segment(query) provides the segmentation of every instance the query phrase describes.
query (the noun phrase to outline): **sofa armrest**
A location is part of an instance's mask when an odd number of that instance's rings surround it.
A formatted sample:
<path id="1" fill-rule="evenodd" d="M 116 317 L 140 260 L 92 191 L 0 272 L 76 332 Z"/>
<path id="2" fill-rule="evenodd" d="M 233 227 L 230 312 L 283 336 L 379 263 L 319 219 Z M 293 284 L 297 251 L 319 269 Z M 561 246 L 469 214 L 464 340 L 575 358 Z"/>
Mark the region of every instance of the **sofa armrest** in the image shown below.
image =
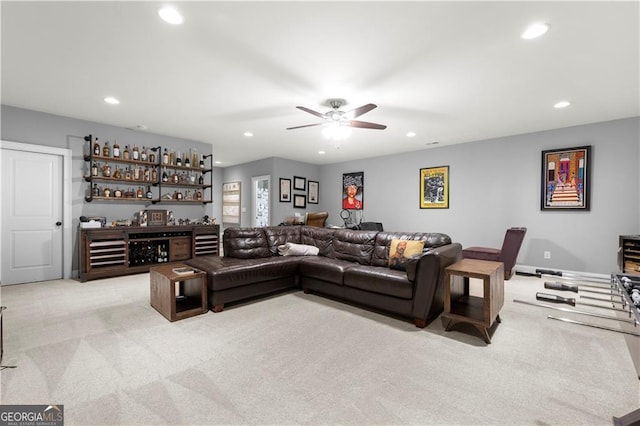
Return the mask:
<path id="1" fill-rule="evenodd" d="M 444 269 L 462 258 L 462 247 L 460 243 L 451 243 L 432 249 L 414 261 L 411 261 L 407 267 L 407 274 L 409 279 L 413 275 L 414 289 L 414 303 L 412 311 L 413 319 L 429 320 L 434 318 L 443 311 L 444 303 Z"/>

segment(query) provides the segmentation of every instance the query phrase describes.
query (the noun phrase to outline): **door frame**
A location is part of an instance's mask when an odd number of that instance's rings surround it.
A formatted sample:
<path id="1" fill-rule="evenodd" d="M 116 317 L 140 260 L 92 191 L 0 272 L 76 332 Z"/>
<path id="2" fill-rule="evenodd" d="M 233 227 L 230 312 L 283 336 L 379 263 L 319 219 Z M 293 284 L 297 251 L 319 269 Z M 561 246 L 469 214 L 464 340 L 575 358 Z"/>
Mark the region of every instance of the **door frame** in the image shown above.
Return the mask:
<path id="1" fill-rule="evenodd" d="M 72 191 L 72 150 L 63 148 L 9 141 L 0 140 L 0 157 L 4 149 L 11 150 L 38 153 L 61 156 L 63 161 L 62 170 L 62 233 L 63 231 L 62 240 L 62 259 L 63 263 L 62 268 L 63 278 L 68 279 L 72 277 L 72 262 L 73 258 L 72 233 L 72 201 L 71 197 Z M 0 223 L 2 223 L 1 213 L 3 209 L 0 209 Z M 0 203 L 4 202 L 0 196 Z M 2 255 L 0 245 L 0 257 Z"/>

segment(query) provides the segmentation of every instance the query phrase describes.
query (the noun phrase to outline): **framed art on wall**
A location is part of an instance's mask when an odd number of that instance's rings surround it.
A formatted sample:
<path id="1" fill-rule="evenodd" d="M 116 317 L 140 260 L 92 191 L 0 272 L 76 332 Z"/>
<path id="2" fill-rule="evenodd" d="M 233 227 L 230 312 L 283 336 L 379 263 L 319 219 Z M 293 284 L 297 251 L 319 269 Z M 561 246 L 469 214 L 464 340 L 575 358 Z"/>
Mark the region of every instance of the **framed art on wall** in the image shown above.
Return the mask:
<path id="1" fill-rule="evenodd" d="M 347 173 L 343 174 L 342 185 L 343 196 L 342 207 L 343 209 L 352 210 L 363 210 L 364 172 L 355 172 L 353 173 Z"/>
<path id="2" fill-rule="evenodd" d="M 440 166 L 442 167 L 424 168 L 420 169 L 420 209 L 449 209 L 449 166 Z"/>
<path id="3" fill-rule="evenodd" d="M 305 195 L 295 194 L 294 195 L 294 208 L 306 208 L 306 197 Z"/>
<path id="4" fill-rule="evenodd" d="M 223 201 L 222 206 L 223 224 L 240 224 L 241 200 L 241 182 L 238 181 L 234 182 L 223 183 Z"/>
<path id="5" fill-rule="evenodd" d="M 294 176 L 294 180 L 293 185 L 294 190 L 306 190 L 306 178 L 302 177 Z"/>
<path id="6" fill-rule="evenodd" d="M 291 179 L 281 178 L 279 180 L 280 184 L 280 188 L 279 199 L 280 202 L 291 202 Z"/>
<path id="7" fill-rule="evenodd" d="M 579 210 L 588 211 L 590 198 L 590 178 L 591 146 L 548 150 L 542 151 L 541 201 L 541 210 Z"/>
<path id="8" fill-rule="evenodd" d="M 319 182 L 309 180 L 308 183 L 308 189 L 307 200 L 309 204 L 318 204 L 319 184 Z"/>

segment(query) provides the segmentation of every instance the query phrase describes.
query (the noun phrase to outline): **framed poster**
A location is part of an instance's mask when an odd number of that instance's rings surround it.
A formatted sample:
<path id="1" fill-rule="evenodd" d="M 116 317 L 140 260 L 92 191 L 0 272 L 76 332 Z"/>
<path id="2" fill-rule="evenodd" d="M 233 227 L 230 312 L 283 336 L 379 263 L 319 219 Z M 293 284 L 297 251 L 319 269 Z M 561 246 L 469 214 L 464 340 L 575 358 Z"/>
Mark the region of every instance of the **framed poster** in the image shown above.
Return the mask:
<path id="1" fill-rule="evenodd" d="M 319 184 L 319 182 L 309 180 L 308 183 L 308 189 L 307 200 L 309 204 L 318 204 Z"/>
<path id="2" fill-rule="evenodd" d="M 295 194 L 294 195 L 294 208 L 306 208 L 306 197 L 305 195 Z"/>
<path id="3" fill-rule="evenodd" d="M 223 197 L 222 208 L 223 224 L 240 224 L 240 215 L 241 209 L 240 205 L 241 197 L 241 182 L 238 181 L 234 182 L 223 183 Z"/>
<path id="4" fill-rule="evenodd" d="M 281 178 L 279 180 L 280 185 L 279 200 L 281 202 L 291 202 L 291 179 Z"/>
<path id="5" fill-rule="evenodd" d="M 343 174 L 342 183 L 343 196 L 342 207 L 343 209 L 352 210 L 363 210 L 363 204 L 364 178 L 364 172 L 357 172 L 353 173 L 347 173 Z"/>
<path id="6" fill-rule="evenodd" d="M 294 176 L 294 180 L 293 185 L 294 190 L 306 190 L 306 178 L 302 177 Z"/>
<path id="7" fill-rule="evenodd" d="M 558 149 L 542 151 L 541 201 L 541 210 L 579 210 L 588 211 L 589 209 L 591 146 L 583 146 L 572 148 Z"/>
<path id="8" fill-rule="evenodd" d="M 442 167 L 424 168 L 420 169 L 420 209 L 449 209 L 449 166 L 440 166 Z"/>

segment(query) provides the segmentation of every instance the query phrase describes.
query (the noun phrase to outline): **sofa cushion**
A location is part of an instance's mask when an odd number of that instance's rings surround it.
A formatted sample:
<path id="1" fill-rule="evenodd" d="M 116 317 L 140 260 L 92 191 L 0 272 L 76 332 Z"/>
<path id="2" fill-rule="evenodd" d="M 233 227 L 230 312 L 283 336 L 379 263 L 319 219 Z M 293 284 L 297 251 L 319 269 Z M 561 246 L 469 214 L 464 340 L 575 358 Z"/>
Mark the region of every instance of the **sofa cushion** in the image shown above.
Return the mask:
<path id="1" fill-rule="evenodd" d="M 387 267 L 380 267 L 356 265 L 351 268 L 346 269 L 344 273 L 344 285 L 350 287 L 410 300 L 413 296 L 413 284 L 409 281 L 405 272 L 391 269 Z"/>
<path id="2" fill-rule="evenodd" d="M 288 243 L 278 246 L 278 253 L 283 256 L 314 256 L 318 255 L 319 249 L 316 247 L 311 245 L 297 244 L 289 242 Z"/>
<path id="3" fill-rule="evenodd" d="M 416 241 L 393 239 L 391 242 L 389 252 L 389 268 L 405 271 L 408 260 L 413 257 L 421 255 L 424 247 L 424 241 Z"/>
<path id="4" fill-rule="evenodd" d="M 333 258 L 335 257 L 332 244 L 335 230 L 328 228 L 322 228 L 306 226 L 302 226 L 300 229 L 300 243 L 317 247 L 319 250 L 319 256 Z"/>
<path id="5" fill-rule="evenodd" d="M 300 275 L 306 277 L 314 278 L 340 285 L 343 285 L 343 278 L 344 274 L 347 269 L 357 265 L 355 263 L 347 261 L 317 256 L 306 256 L 298 258 L 299 262 L 298 270 Z"/>
<path id="6" fill-rule="evenodd" d="M 392 239 L 400 239 L 418 241 L 424 241 L 424 248 L 427 249 L 438 247 L 451 243 L 451 239 L 448 235 L 440 233 L 404 232 L 379 232 L 376 236 L 374 250 L 372 254 L 371 264 L 375 266 L 389 266 L 389 251 Z"/>
<path id="7" fill-rule="evenodd" d="M 228 228 L 224 230 L 223 238 L 224 256 L 242 259 L 262 258 L 271 256 L 268 246 L 266 236 L 262 228 Z"/>
<path id="8" fill-rule="evenodd" d="M 248 259 L 243 259 L 227 257 L 209 256 L 202 256 L 191 259 L 187 263 L 192 266 L 208 272 L 208 286 L 212 291 L 229 289 L 251 284 L 263 282 L 296 275 L 298 270 L 298 258 L 292 257 L 275 257 Z"/>
<path id="9" fill-rule="evenodd" d="M 278 255 L 278 247 L 287 243 L 300 243 L 300 236 L 301 226 L 271 226 L 263 228 L 266 236 L 269 249 L 272 255 Z"/>
<path id="10" fill-rule="evenodd" d="M 332 245 L 335 253 L 335 258 L 365 265 L 369 265 L 371 261 L 371 257 L 373 252 L 375 239 L 377 231 L 367 231 L 357 230 L 339 229 L 335 231 Z"/>

